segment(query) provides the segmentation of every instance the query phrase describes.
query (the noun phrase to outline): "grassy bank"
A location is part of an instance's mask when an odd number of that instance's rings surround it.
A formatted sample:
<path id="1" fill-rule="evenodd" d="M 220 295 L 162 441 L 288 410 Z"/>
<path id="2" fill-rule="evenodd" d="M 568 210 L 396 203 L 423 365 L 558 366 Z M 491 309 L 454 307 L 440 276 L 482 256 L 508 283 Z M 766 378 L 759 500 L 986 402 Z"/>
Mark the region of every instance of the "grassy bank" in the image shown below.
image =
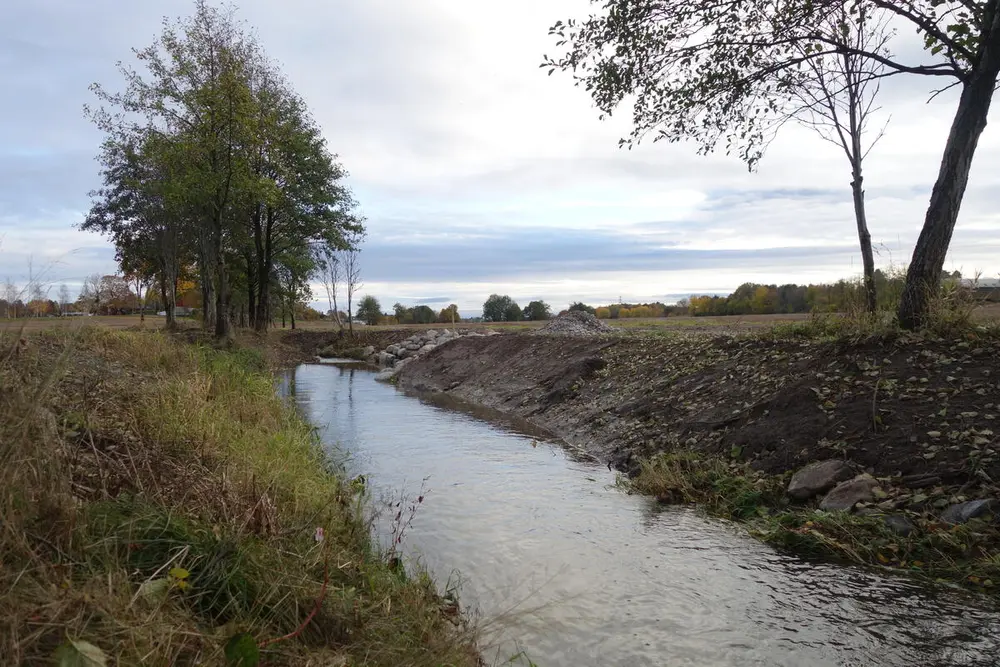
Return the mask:
<path id="1" fill-rule="evenodd" d="M 249 349 L 224 351 L 179 342 L 160 334 L 85 328 L 75 332 L 40 332 L 20 341 L 11 334 L 0 340 L 0 589 L 0 652 L 6 664 L 52 664 L 52 656 L 73 657 L 91 650 L 118 665 L 249 664 L 286 665 L 477 665 L 473 636 L 456 621 L 454 606 L 443 602 L 426 576 L 406 574 L 371 543 L 364 496 L 329 467 L 309 426 L 277 396 L 261 355 Z"/>
<path id="2" fill-rule="evenodd" d="M 905 571 L 918 576 L 996 592 L 1000 582 L 1000 527 L 989 518 L 972 520 L 962 525 L 947 525 L 927 511 L 881 512 L 877 502 L 860 509 L 865 513 L 827 512 L 819 510 L 812 504 L 791 504 L 785 493 L 789 476 L 769 474 L 754 469 L 747 464 L 691 452 L 661 453 L 644 461 L 637 475 L 631 479 L 621 478 L 619 483 L 628 491 L 650 495 L 667 504 L 697 504 L 713 515 L 745 523 L 751 534 L 765 542 L 799 555 Z M 891 515 L 904 518 L 913 529 L 905 536 L 892 528 L 885 518 Z M 938 497 L 949 502 L 958 500 L 929 490 L 927 501 Z M 890 480 L 884 480 L 891 493 Z"/>

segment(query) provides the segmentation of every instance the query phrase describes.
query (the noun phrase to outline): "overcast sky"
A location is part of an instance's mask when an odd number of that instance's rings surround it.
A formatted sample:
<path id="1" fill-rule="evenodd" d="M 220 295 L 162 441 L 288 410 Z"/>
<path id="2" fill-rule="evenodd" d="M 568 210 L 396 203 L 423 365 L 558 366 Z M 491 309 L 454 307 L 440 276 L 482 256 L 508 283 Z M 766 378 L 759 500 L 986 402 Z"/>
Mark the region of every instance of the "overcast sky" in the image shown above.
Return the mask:
<path id="1" fill-rule="evenodd" d="M 370 231 L 363 253 L 363 292 L 376 295 L 387 311 L 395 301 L 441 307 L 455 301 L 464 315 L 477 313 L 490 292 L 508 293 L 522 303 L 541 297 L 558 309 L 577 299 L 589 302 L 672 300 L 693 293 L 729 292 L 743 282 L 816 282 L 854 275 L 861 269 L 844 155 L 803 128 L 787 126 L 753 175 L 736 158 L 697 156 L 693 144 L 650 144 L 631 151 L 617 149 L 617 139 L 629 132 L 628 113 L 602 123 L 588 96 L 565 75 L 548 77 L 538 66 L 543 54 L 554 50 L 546 29 L 555 20 L 588 11 L 588 0 L 505 1 L 407 0 L 243 0 L 238 14 L 256 28 L 262 43 L 310 106 L 346 169 Z M 0 265 L 0 278 L 26 279 L 29 257 L 51 282 L 78 286 L 85 274 L 114 272 L 113 250 L 100 236 L 75 231 L 88 206 L 87 192 L 97 184 L 96 150 L 101 137 L 82 115 L 92 81 L 117 87 L 115 63 L 153 41 L 163 17 L 190 13 L 194 3 L 178 0 L 31 0 L 16 0 L 0 5 Z M 906 263 L 919 230 L 957 97 L 946 94 L 927 105 L 928 82 L 914 76 L 888 85 L 881 100 L 892 123 L 866 164 L 869 219 L 880 265 Z M 995 276 L 1000 270 L 1000 208 L 998 201 L 1000 134 L 992 124 L 983 135 L 946 268 Z"/>

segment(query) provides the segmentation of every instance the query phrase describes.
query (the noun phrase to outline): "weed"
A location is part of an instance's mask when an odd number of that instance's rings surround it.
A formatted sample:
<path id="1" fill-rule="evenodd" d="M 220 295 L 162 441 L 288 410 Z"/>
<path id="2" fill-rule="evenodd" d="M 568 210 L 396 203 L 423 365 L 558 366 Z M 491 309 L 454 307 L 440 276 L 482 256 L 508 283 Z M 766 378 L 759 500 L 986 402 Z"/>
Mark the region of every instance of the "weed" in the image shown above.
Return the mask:
<path id="1" fill-rule="evenodd" d="M 84 329 L 37 333 L 15 353 L 11 337 L 0 342 L 0 588 L 0 653 L 13 664 L 49 662 L 57 650 L 65 657 L 97 650 L 119 665 L 222 664 L 253 649 L 266 664 L 477 665 L 474 632 L 458 622 L 426 573 L 403 576 L 373 541 L 367 525 L 367 497 L 346 481 L 318 445 L 313 429 L 277 396 L 260 351 L 185 344 L 159 333 Z"/>

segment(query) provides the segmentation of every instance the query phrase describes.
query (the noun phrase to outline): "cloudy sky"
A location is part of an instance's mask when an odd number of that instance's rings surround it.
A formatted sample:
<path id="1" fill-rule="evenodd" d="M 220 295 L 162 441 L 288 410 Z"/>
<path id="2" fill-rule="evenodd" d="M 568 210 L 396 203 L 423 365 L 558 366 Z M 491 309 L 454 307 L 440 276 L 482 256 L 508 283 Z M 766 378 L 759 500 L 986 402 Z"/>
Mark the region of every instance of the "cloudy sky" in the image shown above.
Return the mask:
<path id="1" fill-rule="evenodd" d="M 701 158 L 691 144 L 647 145 L 631 151 L 617 149 L 617 139 L 629 131 L 627 114 L 602 123 L 586 95 L 566 75 L 549 77 L 537 67 L 544 53 L 554 50 L 546 28 L 556 20 L 588 11 L 588 0 L 506 1 L 407 0 L 242 0 L 239 15 L 257 28 L 262 43 L 313 109 L 330 145 L 350 172 L 350 182 L 368 221 L 369 237 L 363 252 L 364 291 L 378 296 L 387 311 L 395 301 L 441 307 L 455 301 L 465 315 L 476 313 L 490 292 L 508 293 L 521 302 L 542 297 L 558 309 L 577 299 L 589 302 L 672 300 L 691 293 L 729 292 L 742 282 L 814 282 L 854 275 L 860 270 L 846 161 L 841 153 L 800 127 L 785 128 L 755 174 L 724 154 Z M 96 185 L 98 132 L 82 117 L 90 83 L 118 84 L 115 61 L 131 59 L 130 48 L 152 43 L 163 17 L 190 13 L 188 0 L 16 0 L 0 5 L 0 147 L 0 279 L 25 280 L 29 262 L 51 282 L 77 286 L 85 274 L 114 272 L 113 250 L 98 236 L 74 230 L 88 206 L 87 191 Z M 889 131 L 866 162 L 869 220 L 881 265 L 906 263 L 919 229 L 956 99 L 946 93 L 927 105 L 928 82 L 914 77 L 895 80 L 882 91 Z M 947 267 L 994 277 L 1000 271 L 999 132 L 991 124 L 982 138 Z"/>

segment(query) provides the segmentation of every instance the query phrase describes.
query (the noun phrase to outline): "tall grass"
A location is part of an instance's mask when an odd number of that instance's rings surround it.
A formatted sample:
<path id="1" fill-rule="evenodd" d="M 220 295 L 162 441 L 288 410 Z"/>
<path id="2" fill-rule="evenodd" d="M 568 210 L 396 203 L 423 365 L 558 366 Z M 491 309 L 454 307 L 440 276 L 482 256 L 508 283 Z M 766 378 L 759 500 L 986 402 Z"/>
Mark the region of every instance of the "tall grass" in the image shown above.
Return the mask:
<path id="1" fill-rule="evenodd" d="M 0 651 L 5 664 L 50 664 L 57 648 L 85 640 L 120 665 L 227 664 L 225 645 L 234 638 L 251 641 L 268 665 L 477 665 L 474 636 L 457 618 L 453 604 L 441 600 L 427 575 L 405 573 L 372 543 L 365 497 L 344 481 L 319 448 L 311 427 L 277 396 L 261 355 L 251 350 L 222 351 L 180 343 L 162 334 L 84 328 L 76 332 L 43 332 L 22 343 L 19 336 L 0 334 L 0 402 Z"/>

